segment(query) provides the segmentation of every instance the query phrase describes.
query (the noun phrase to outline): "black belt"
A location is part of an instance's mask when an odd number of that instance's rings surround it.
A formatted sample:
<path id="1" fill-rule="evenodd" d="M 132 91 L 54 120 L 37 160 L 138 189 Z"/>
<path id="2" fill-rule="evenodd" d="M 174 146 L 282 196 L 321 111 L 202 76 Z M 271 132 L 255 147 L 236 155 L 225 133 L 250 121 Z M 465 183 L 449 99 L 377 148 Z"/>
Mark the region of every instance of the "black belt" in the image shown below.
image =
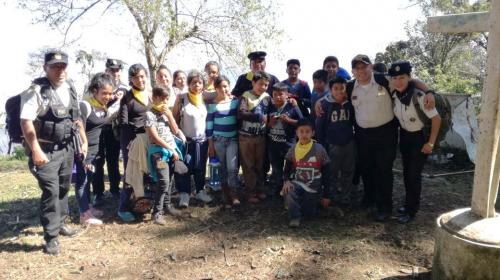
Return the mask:
<path id="1" fill-rule="evenodd" d="M 70 144 L 71 144 L 71 141 L 61 141 L 63 142 L 49 143 L 39 143 L 40 146 L 42 150 L 50 152 L 51 151 L 57 151 L 61 150 L 65 148 Z"/>

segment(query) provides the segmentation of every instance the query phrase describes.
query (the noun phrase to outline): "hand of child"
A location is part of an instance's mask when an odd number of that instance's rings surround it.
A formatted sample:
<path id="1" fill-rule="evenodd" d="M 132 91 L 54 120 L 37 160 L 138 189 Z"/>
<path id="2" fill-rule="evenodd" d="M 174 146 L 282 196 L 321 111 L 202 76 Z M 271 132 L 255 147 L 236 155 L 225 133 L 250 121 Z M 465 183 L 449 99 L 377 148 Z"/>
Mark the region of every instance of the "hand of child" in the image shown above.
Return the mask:
<path id="1" fill-rule="evenodd" d="M 320 201 L 320 203 L 324 209 L 328 208 L 329 207 L 331 202 L 330 199 L 326 198 L 322 198 Z"/>
<path id="2" fill-rule="evenodd" d="M 173 162 L 174 161 L 175 161 L 179 160 L 179 156 L 175 151 L 172 155 Z"/>
<path id="3" fill-rule="evenodd" d="M 281 192 L 284 194 L 286 194 L 293 188 L 293 184 L 289 181 L 285 181 Z"/>
<path id="4" fill-rule="evenodd" d="M 314 109 L 317 117 L 321 117 L 324 113 L 324 112 L 321 106 L 321 102 L 316 102 L 314 105 Z"/>
<path id="5" fill-rule="evenodd" d="M 280 120 L 286 123 L 289 123 L 290 121 L 290 119 L 287 114 L 284 114 L 280 115 Z"/>
<path id="6" fill-rule="evenodd" d="M 294 107 L 297 107 L 298 105 L 298 103 L 296 99 L 294 98 L 289 98 L 288 100 L 290 104 Z"/>
<path id="7" fill-rule="evenodd" d="M 431 93 L 427 93 L 424 97 L 424 108 L 427 110 L 433 110 L 431 109 L 435 108 L 435 98 L 433 94 Z"/>

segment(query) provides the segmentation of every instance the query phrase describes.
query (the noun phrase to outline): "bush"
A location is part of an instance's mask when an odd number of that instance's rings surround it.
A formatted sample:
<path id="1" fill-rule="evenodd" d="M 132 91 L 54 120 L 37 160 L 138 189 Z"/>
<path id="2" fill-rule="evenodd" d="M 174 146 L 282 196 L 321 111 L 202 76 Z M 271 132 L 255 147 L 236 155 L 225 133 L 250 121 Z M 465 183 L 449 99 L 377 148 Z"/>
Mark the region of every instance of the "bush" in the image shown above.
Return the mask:
<path id="1" fill-rule="evenodd" d="M 18 160 L 23 161 L 27 160 L 27 157 L 25 153 L 25 149 L 22 147 L 15 147 L 14 151 L 10 157 L 10 160 Z"/>

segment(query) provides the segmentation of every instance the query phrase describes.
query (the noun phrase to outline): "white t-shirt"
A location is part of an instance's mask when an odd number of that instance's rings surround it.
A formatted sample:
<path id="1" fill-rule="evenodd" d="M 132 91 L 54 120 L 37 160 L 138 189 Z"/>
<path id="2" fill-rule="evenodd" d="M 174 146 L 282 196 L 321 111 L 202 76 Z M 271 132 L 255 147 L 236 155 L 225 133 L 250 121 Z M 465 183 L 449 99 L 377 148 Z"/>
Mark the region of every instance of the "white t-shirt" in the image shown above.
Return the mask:
<path id="1" fill-rule="evenodd" d="M 40 113 L 46 110 L 47 104 L 43 103 L 40 95 L 40 91 L 39 87 L 36 87 L 36 90 L 30 90 L 24 94 L 21 95 L 21 109 L 20 118 L 27 120 L 35 120 Z M 64 83 L 54 91 L 59 97 L 62 103 L 67 107 L 69 106 L 71 97 L 70 88 L 69 83 Z"/>
<path id="2" fill-rule="evenodd" d="M 351 98 L 353 106 L 355 110 L 355 116 L 357 124 L 362 128 L 373 128 L 381 126 L 391 121 L 394 117 L 392 101 L 389 92 L 382 86 L 377 83 L 373 75 L 372 76 L 370 83 L 366 85 L 360 85 L 357 81 L 355 82 Z"/>

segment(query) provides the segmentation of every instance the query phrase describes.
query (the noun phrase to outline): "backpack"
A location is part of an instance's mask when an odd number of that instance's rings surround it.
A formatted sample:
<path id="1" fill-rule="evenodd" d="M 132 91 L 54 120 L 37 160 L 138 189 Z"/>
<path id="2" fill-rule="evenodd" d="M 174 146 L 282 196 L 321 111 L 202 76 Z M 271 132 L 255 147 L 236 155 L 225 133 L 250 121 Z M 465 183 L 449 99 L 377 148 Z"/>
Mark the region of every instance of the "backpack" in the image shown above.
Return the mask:
<path id="1" fill-rule="evenodd" d="M 23 137 L 21 126 L 20 114 L 21 108 L 21 94 L 14 95 L 16 96 L 11 97 L 7 100 L 5 105 L 6 115 L 6 128 L 8 133 L 9 139 L 8 154 L 10 154 L 12 145 L 14 143 L 18 143 L 18 144 L 22 143 Z"/>
<path id="2" fill-rule="evenodd" d="M 447 98 L 439 94 L 435 93 L 434 95 L 435 101 L 435 107 L 441 118 L 441 123 L 435 144 L 436 148 L 438 147 L 440 143 L 445 139 L 446 135 L 453 125 L 452 120 L 452 114 L 451 105 Z M 423 129 L 426 140 L 430 135 L 432 123 L 431 119 L 427 117 L 420 105 L 418 101 L 418 95 L 414 93 L 412 97 L 412 101 L 415 107 L 418 116 L 420 120 L 425 124 Z"/>

